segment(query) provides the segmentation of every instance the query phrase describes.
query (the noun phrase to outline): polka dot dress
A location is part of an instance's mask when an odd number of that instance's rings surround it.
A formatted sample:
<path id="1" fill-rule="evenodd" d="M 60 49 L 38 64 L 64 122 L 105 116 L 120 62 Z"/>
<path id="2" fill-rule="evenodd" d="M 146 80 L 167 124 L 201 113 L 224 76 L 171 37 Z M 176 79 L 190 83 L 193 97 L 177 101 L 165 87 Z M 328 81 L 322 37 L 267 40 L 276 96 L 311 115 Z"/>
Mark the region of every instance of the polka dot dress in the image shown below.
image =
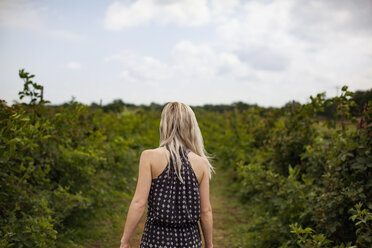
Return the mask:
<path id="1" fill-rule="evenodd" d="M 200 217 L 200 205 L 199 184 L 187 156 L 190 150 L 184 146 L 180 151 L 182 165 L 181 170 L 181 174 L 185 184 L 178 179 L 171 159 L 162 173 L 156 178 L 152 180 L 151 186 L 148 199 L 148 206 L 147 219 L 145 225 L 143 234 L 141 239 L 140 248 L 202 248 L 202 243 L 201 236 L 198 224 Z"/>

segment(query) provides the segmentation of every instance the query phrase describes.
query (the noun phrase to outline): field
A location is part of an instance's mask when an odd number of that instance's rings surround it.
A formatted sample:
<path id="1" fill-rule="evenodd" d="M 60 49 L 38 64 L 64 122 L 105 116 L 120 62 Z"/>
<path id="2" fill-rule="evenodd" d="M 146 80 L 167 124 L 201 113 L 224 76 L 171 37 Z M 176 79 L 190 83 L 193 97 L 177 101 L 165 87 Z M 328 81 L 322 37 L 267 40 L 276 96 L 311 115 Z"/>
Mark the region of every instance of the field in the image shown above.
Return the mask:
<path id="1" fill-rule="evenodd" d="M 363 106 L 357 106 L 353 99 L 353 94 L 344 87 L 340 96 L 328 100 L 323 93 L 311 98 L 308 104 L 291 103 L 279 108 L 266 108 L 238 104 L 222 107 L 193 107 L 205 141 L 206 150 L 215 156 L 214 163 L 217 173 L 213 175 L 211 183 L 211 198 L 214 217 L 214 247 L 372 247 L 372 148 L 371 101 Z M 49 106 L 41 94 L 30 94 L 26 89 L 23 95 L 30 98 L 30 103 L 7 105 L 3 100 L 0 104 L 0 140 L 1 210 L 0 247 L 119 247 L 127 210 L 136 185 L 139 156 L 143 150 L 158 147 L 161 106 L 126 106 L 112 110 L 84 105 L 73 100 L 62 106 Z M 144 216 L 132 241 L 132 246 L 137 248 L 143 230 Z M 331 104 L 334 110 L 331 117 L 323 115 Z M 359 115 L 351 112 L 359 108 Z M 32 79 L 26 73 L 26 81 Z"/>

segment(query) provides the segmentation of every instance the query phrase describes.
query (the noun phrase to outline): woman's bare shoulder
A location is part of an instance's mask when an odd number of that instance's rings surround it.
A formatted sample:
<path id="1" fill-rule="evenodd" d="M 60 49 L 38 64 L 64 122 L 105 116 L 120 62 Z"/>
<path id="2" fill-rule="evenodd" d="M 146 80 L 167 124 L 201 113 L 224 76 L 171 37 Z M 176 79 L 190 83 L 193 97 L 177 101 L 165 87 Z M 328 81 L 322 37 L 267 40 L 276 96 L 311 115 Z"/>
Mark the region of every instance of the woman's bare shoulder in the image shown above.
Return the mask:
<path id="1" fill-rule="evenodd" d="M 206 158 L 199 155 L 191 151 L 190 151 L 188 155 L 189 158 L 194 160 L 198 163 L 204 164 L 209 162 L 207 160 Z"/>
<path id="2" fill-rule="evenodd" d="M 206 170 L 208 167 L 208 160 L 204 157 L 200 156 L 197 154 L 191 151 L 188 155 L 190 163 L 192 164 L 193 169 L 201 172 Z"/>
<path id="3" fill-rule="evenodd" d="M 165 156 L 169 154 L 169 151 L 164 147 L 156 147 L 158 148 L 150 149 L 143 150 L 142 154 L 146 154 L 146 155 L 152 162 L 156 163 L 160 160 L 161 161 L 163 160 Z"/>
<path id="4" fill-rule="evenodd" d="M 168 150 L 164 147 L 159 147 L 155 148 L 146 150 L 144 150 L 156 156 L 157 155 L 162 155 L 165 153 L 163 152 L 168 152 Z"/>

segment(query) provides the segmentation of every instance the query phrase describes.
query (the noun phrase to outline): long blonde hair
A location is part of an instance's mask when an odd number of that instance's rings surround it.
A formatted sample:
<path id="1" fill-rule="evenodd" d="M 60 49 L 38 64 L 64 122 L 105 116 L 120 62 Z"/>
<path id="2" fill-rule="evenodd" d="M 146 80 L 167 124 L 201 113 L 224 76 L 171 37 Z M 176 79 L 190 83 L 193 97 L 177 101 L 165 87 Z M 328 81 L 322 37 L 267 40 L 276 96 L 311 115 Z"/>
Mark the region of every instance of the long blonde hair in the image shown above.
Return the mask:
<path id="1" fill-rule="evenodd" d="M 207 159 L 209 166 L 209 178 L 211 178 L 215 168 L 211 165 L 212 157 L 205 149 L 202 135 L 193 110 L 186 104 L 178 102 L 169 102 L 163 109 L 161 117 L 159 132 L 160 130 L 160 143 L 159 147 L 163 147 L 167 146 L 169 148 L 175 171 L 179 180 L 183 183 L 185 183 L 181 175 L 181 166 L 182 164 L 179 152 L 181 150 L 184 154 L 184 148 L 186 147 L 198 155 Z M 168 171 L 169 172 L 169 166 Z"/>

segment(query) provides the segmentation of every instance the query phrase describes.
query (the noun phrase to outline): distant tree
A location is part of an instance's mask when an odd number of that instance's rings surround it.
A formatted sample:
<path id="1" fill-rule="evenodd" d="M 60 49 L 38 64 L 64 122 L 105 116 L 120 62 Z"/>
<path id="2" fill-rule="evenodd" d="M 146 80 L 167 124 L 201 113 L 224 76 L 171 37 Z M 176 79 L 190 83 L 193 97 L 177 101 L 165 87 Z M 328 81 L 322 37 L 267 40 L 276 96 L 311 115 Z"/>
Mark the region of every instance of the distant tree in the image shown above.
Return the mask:
<path id="1" fill-rule="evenodd" d="M 252 107 L 257 107 L 257 106 L 255 103 L 254 105 L 245 103 L 241 101 L 237 101 L 239 102 L 234 102 L 232 105 L 236 106 L 238 110 L 244 110 L 248 109 Z"/>
<path id="2" fill-rule="evenodd" d="M 287 102 L 282 108 L 282 110 L 287 111 L 289 111 L 294 112 L 296 108 L 301 106 L 302 105 L 301 103 L 294 100 Z"/>
<path id="3" fill-rule="evenodd" d="M 363 108 L 368 102 L 368 101 L 372 100 L 372 87 L 371 89 L 363 91 L 359 90 L 354 93 L 353 100 L 356 102 L 357 106 L 353 107 L 351 111 L 354 116 L 360 116 Z"/>
<path id="4" fill-rule="evenodd" d="M 90 105 L 90 108 L 93 109 L 99 109 L 101 106 L 98 104 L 94 102 L 93 101 Z"/>
<path id="5" fill-rule="evenodd" d="M 103 108 L 102 106 L 104 112 L 110 112 L 108 111 L 117 112 L 122 112 L 123 110 L 123 108 L 125 104 L 121 99 L 115 99 L 113 102 L 103 106 Z"/>
<path id="6" fill-rule="evenodd" d="M 151 102 L 150 107 L 150 109 L 158 111 L 161 111 L 163 109 L 164 105 L 156 104 L 158 103 Z"/>

